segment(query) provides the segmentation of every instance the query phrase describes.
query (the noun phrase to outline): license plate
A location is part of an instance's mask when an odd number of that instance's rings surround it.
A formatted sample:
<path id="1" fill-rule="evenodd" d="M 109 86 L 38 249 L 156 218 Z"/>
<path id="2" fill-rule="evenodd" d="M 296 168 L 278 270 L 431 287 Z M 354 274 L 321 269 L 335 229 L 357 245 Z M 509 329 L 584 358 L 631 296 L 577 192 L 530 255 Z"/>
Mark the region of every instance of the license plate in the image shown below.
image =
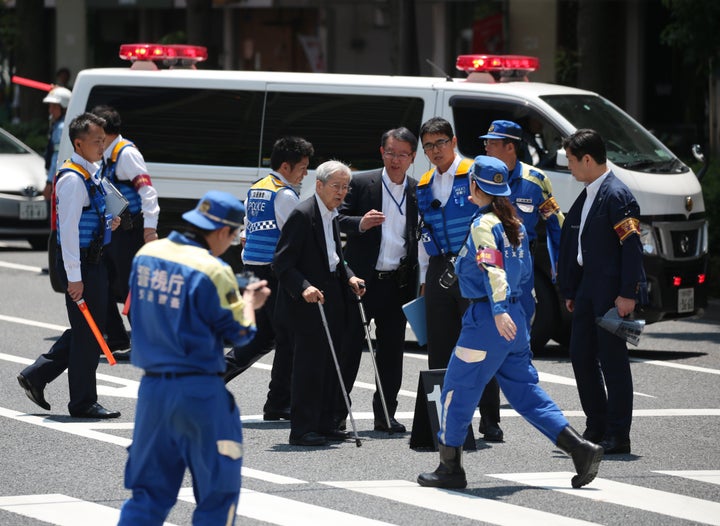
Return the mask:
<path id="1" fill-rule="evenodd" d="M 31 202 L 20 202 L 19 215 L 19 219 L 24 220 L 42 220 L 47 219 L 47 205 L 45 201 L 33 201 Z"/>
<path id="2" fill-rule="evenodd" d="M 692 312 L 694 309 L 694 288 L 684 288 L 678 290 L 678 300 L 677 313 L 683 313 Z"/>

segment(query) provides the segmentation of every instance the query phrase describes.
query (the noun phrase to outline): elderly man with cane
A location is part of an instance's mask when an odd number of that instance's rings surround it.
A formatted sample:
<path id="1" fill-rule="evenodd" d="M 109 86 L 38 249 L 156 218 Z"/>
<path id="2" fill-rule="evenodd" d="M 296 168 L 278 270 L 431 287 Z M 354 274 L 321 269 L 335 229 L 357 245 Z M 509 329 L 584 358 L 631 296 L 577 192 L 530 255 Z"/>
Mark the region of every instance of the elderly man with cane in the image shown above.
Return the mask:
<path id="1" fill-rule="evenodd" d="M 294 357 L 291 396 L 291 429 L 289 441 L 291 445 L 306 446 L 323 446 L 330 440 L 346 440 L 346 433 L 337 429 L 333 418 L 340 375 L 333 371 L 334 349 L 339 349 L 351 306 L 350 291 L 362 297 L 364 290 L 359 285 L 364 282 L 356 276 L 344 261 L 337 221 L 337 208 L 342 202 L 348 190 L 351 177 L 350 168 L 338 161 L 328 161 L 317 167 L 316 195 L 300 203 L 289 216 L 282 230 L 275 253 L 274 264 L 280 286 L 276 303 L 277 322 L 293 332 Z M 327 332 L 321 314 L 325 314 Z M 324 305 L 320 311 L 316 303 Z"/>

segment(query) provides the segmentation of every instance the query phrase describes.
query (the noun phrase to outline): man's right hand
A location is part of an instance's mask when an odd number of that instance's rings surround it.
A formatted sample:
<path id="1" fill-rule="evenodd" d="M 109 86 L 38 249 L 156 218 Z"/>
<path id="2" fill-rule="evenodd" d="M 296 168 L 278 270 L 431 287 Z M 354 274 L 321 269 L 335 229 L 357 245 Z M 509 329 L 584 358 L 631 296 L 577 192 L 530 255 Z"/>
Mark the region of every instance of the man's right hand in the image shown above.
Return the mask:
<path id="1" fill-rule="evenodd" d="M 322 291 L 311 285 L 305 289 L 302 293 L 303 299 L 308 303 L 324 303 L 324 296 Z"/>
<path id="2" fill-rule="evenodd" d="M 76 302 L 80 300 L 83 296 L 84 286 L 82 280 L 77 282 L 68 282 L 67 292 L 71 299 Z"/>

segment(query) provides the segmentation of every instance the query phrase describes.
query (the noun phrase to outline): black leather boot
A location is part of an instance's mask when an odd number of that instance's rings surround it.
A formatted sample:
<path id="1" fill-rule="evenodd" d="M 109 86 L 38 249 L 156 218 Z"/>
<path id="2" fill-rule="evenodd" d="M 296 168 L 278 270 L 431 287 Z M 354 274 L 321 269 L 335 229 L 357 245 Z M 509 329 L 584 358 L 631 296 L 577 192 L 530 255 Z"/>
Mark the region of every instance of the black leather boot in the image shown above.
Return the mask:
<path id="1" fill-rule="evenodd" d="M 596 477 L 603 454 L 603 448 L 585 439 L 570 426 L 568 426 L 562 430 L 557 439 L 556 445 L 566 453 L 573 459 L 574 464 L 577 475 L 571 479 L 572 488 L 579 488 L 590 483 Z"/>
<path id="2" fill-rule="evenodd" d="M 465 472 L 462 466 L 462 446 L 458 447 L 449 447 L 439 443 L 439 447 L 440 463 L 437 469 L 431 473 L 423 473 L 418 476 L 417 481 L 421 486 L 458 489 L 467 487 Z"/>

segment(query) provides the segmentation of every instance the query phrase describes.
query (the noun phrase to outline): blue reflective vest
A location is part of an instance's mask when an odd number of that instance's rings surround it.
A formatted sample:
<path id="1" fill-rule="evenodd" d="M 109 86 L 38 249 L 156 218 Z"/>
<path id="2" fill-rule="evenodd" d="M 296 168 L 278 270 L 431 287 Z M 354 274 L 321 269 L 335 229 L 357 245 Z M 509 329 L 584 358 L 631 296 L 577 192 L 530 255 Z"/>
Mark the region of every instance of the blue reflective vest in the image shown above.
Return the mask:
<path id="1" fill-rule="evenodd" d="M 135 147 L 134 143 L 126 140 L 120 140 L 113 149 L 110 159 L 103 163 L 102 170 L 102 177 L 106 178 L 121 192 L 128 202 L 128 209 L 132 216 L 138 214 L 141 210 L 141 198 L 131 181 L 124 180 L 121 181 L 117 179 L 116 172 L 117 161 L 120 154 L 128 147 Z"/>
<path id="2" fill-rule="evenodd" d="M 55 184 L 63 176 L 67 174 L 75 174 L 83 179 L 91 202 L 90 206 L 83 207 L 79 223 L 79 248 L 87 248 L 95 238 L 102 237 L 109 243 L 110 236 L 106 234 L 110 228 L 109 219 L 105 211 L 105 192 L 102 185 L 96 185 L 92 180 L 90 173 L 81 166 L 68 160 L 63 165 L 57 173 Z M 55 216 L 58 244 L 62 245 L 60 237 L 59 219 Z M 55 206 L 57 206 L 57 196 L 56 198 Z"/>
<path id="3" fill-rule="evenodd" d="M 426 251 L 430 257 L 448 253 L 457 254 L 466 238 L 471 220 L 478 207 L 468 201 L 469 193 L 469 184 L 468 173 L 473 164 L 471 159 L 462 159 L 456 172 L 450 197 L 444 206 L 434 199 L 432 191 L 432 184 L 436 170 L 430 170 L 423 175 L 417 187 L 418 208 L 421 218 L 421 237 Z"/>
<path id="4" fill-rule="evenodd" d="M 278 192 L 284 189 L 288 189 L 297 195 L 293 188 L 274 175 L 270 174 L 256 183 L 250 188 L 246 202 L 247 225 L 246 230 L 246 242 L 243 253 L 243 260 L 264 263 L 272 263 L 275 249 L 280 236 L 280 230 L 277 224 L 275 212 L 275 200 Z"/>

